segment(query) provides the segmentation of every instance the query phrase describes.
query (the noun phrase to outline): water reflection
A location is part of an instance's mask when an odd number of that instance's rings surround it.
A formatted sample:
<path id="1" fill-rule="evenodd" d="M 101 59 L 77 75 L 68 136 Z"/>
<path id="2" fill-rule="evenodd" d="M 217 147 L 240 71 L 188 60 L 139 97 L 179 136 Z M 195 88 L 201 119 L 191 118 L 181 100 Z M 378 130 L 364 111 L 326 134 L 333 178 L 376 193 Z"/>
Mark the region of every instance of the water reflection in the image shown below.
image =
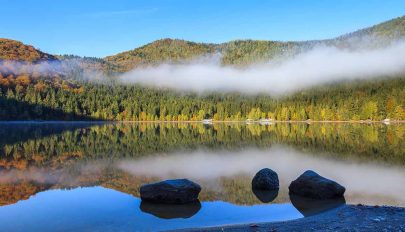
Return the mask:
<path id="1" fill-rule="evenodd" d="M 82 129 L 106 124 L 102 122 L 60 122 L 56 121 L 40 122 L 35 122 L 31 121 L 21 122 L 16 121 L 14 122 L 0 121 L 0 147 L 4 145 L 18 143 L 27 141 L 31 139 L 35 139 L 52 136 L 56 136 L 66 132 L 70 132 Z"/>
<path id="2" fill-rule="evenodd" d="M 346 200 L 350 203 L 357 204 L 357 203 L 377 205 L 405 205 L 405 186 L 396 183 L 402 183 L 405 178 L 405 170 L 398 167 L 341 161 L 315 157 L 309 154 L 283 147 L 274 147 L 266 150 L 249 150 L 230 153 L 226 152 L 198 152 L 186 154 L 174 154 L 134 159 L 126 159 L 122 161 L 101 160 L 64 164 L 63 168 L 41 168 L 31 167 L 27 169 L 6 169 L 0 170 L 0 197 L 3 204 L 17 202 L 19 194 L 23 200 L 37 192 L 52 188 L 70 188 L 80 186 L 91 186 L 100 185 L 139 197 L 139 187 L 143 184 L 167 179 L 180 178 L 187 178 L 200 184 L 203 188 L 199 198 L 204 201 L 211 201 L 220 200 L 240 205 L 252 205 L 271 201 L 276 203 L 289 202 L 288 187 L 289 183 L 308 169 L 314 169 L 323 176 L 334 180 L 346 187 Z M 255 173 L 263 167 L 269 167 L 278 173 L 280 181 L 280 189 L 276 199 L 271 199 L 272 194 L 264 195 L 251 191 L 251 180 Z"/>
<path id="3" fill-rule="evenodd" d="M 405 186 L 401 184 L 405 178 L 405 125 L 315 124 L 277 124 L 269 125 L 215 124 L 211 125 L 193 124 L 132 124 L 128 123 L 100 124 L 72 123 L 66 126 L 55 123 L 10 125 L 0 124 L 0 179 L 0 231 L 37 231 L 75 230 L 70 224 L 78 224 L 80 228 L 100 228 L 104 231 L 128 230 L 168 229 L 185 228 L 203 225 L 211 225 L 286 220 L 312 215 L 348 202 L 353 203 L 405 206 Z M 139 187 L 143 184 L 170 178 L 188 178 L 202 185 L 199 204 L 186 206 L 170 207 L 141 203 L 139 199 Z M 307 169 L 313 169 L 323 176 L 337 181 L 346 187 L 345 199 L 325 202 L 313 201 L 289 195 L 287 185 Z M 278 192 L 251 191 L 251 181 L 255 173 L 264 167 L 268 167 L 276 171 L 280 179 L 280 188 Z M 50 218 L 55 222 L 40 228 Z M 30 227 L 13 226 L 22 222 Z M 52 189 L 74 189 L 70 191 L 61 191 Z M 85 186 L 91 188 L 77 189 Z"/>
<path id="4" fill-rule="evenodd" d="M 186 204 L 164 204 L 154 203 L 142 201 L 140 205 L 140 208 L 142 212 L 148 213 L 160 218 L 164 219 L 183 218 L 189 218 L 196 214 L 201 208 L 201 203 L 198 201 Z"/>
<path id="5" fill-rule="evenodd" d="M 22 168 L 26 166 L 60 165 L 65 161 L 75 160 L 136 158 L 155 154 L 168 153 L 181 150 L 189 152 L 197 149 L 222 150 L 240 150 L 247 147 L 268 148 L 275 144 L 284 144 L 301 149 L 316 155 L 320 152 L 323 157 L 327 156 L 343 160 L 354 160 L 401 165 L 405 165 L 405 124 L 394 124 L 390 125 L 378 124 L 336 124 L 330 123 L 298 124 L 278 123 L 270 125 L 221 124 L 205 125 L 197 123 L 165 123 L 159 124 L 149 123 L 115 123 L 111 124 L 71 123 L 12 123 L 14 124 L 0 123 L 0 146 L 0 166 Z"/>
<path id="6" fill-rule="evenodd" d="M 290 200 L 294 207 L 300 211 L 305 217 L 310 216 L 312 216 L 326 211 L 332 209 L 336 208 L 345 204 L 346 202 L 344 197 L 342 197 L 334 199 L 324 199 L 326 200 L 313 199 L 302 197 L 294 194 L 290 194 Z"/>
<path id="7" fill-rule="evenodd" d="M 240 206 L 221 201 L 207 202 L 201 202 L 201 208 L 197 205 L 187 209 L 176 210 L 174 215 L 169 214 L 173 212 L 166 207 L 162 212 L 162 208 L 146 206 L 147 210 L 139 198 L 117 191 L 101 187 L 88 187 L 68 190 L 51 190 L 40 193 L 26 201 L 21 201 L 16 204 L 0 207 L 0 231 L 24 232 L 29 231 L 53 232 L 64 231 L 156 231 L 220 225 L 289 220 L 303 217 L 291 204 L 271 204 L 248 206 Z M 185 211 L 191 214 L 194 210 L 198 212 L 185 219 Z"/>
<path id="8" fill-rule="evenodd" d="M 279 189 L 275 190 L 264 190 L 256 189 L 252 188 L 252 191 L 259 200 L 264 203 L 269 203 L 276 199 L 278 195 Z"/>
<path id="9" fill-rule="evenodd" d="M 356 203 L 384 205 L 405 205 L 405 185 L 399 185 L 405 178 L 405 169 L 398 167 L 382 165 L 377 165 L 373 163 L 340 161 L 335 159 L 323 158 L 282 146 L 273 146 L 273 148 L 261 150 L 250 149 L 237 152 L 209 152 L 201 151 L 185 154 L 172 154 L 165 156 L 140 158 L 135 160 L 128 160 L 118 163 L 119 168 L 135 176 L 147 176 L 161 179 L 186 177 L 206 185 L 209 190 L 224 192 L 224 198 L 231 197 L 234 193 L 236 185 L 224 183 L 224 179 L 233 179 L 237 178 L 245 183 L 238 186 L 239 190 L 250 191 L 249 181 L 259 169 L 268 167 L 277 172 L 280 180 L 281 197 L 285 199 L 289 197 L 284 195 L 289 184 L 306 170 L 312 169 L 324 177 L 334 180 L 346 187 L 346 199 L 351 203 Z"/>

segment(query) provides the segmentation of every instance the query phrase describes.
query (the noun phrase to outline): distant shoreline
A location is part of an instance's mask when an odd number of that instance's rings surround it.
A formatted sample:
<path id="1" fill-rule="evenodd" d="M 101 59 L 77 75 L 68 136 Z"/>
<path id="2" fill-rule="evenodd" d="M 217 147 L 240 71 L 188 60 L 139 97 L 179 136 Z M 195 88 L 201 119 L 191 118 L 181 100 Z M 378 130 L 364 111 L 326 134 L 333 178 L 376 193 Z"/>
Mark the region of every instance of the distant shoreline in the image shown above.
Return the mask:
<path id="1" fill-rule="evenodd" d="M 238 123 L 250 124 L 269 125 L 277 123 L 304 123 L 308 124 L 315 123 L 342 123 L 365 124 L 400 124 L 405 123 L 405 120 L 380 121 L 362 120 L 335 120 L 337 121 L 329 120 L 324 120 L 326 121 L 318 120 L 290 120 L 286 121 L 278 120 L 268 121 L 264 122 L 256 121 L 247 122 L 246 120 L 218 120 L 212 121 L 208 123 L 201 121 L 194 121 L 190 120 L 184 121 L 173 121 L 151 120 L 134 121 L 116 120 L 0 120 L 0 123 L 198 123 L 205 124 L 210 125 L 208 124 L 227 123 Z"/>
<path id="2" fill-rule="evenodd" d="M 274 231 L 281 232 L 286 231 L 405 231 L 405 224 L 404 220 L 405 216 L 405 208 L 401 207 L 381 206 L 347 205 L 345 205 L 335 209 L 316 215 L 288 221 L 265 223 L 255 223 L 236 225 L 230 225 L 213 227 L 199 228 L 194 228 L 175 230 L 173 231 L 192 231 L 196 232 L 205 231 L 231 231 L 235 232 L 250 231 L 267 231 L 265 232 Z"/>

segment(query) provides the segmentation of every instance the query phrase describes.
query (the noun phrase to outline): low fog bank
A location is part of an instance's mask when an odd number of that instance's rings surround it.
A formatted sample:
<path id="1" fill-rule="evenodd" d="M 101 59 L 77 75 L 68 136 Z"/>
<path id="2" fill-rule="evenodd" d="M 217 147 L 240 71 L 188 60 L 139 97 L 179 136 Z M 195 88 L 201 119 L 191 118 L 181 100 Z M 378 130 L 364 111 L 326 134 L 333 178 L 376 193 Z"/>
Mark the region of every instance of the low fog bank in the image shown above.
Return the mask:
<path id="1" fill-rule="evenodd" d="M 14 61 L 0 61 L 0 73 L 12 73 L 16 75 L 25 74 L 31 74 L 37 77 L 53 77 L 58 74 L 64 77 L 100 83 L 109 83 L 138 84 L 149 87 L 166 88 L 181 91 L 190 91 L 200 93 L 217 91 L 224 92 L 239 92 L 247 94 L 255 94 L 262 93 L 272 95 L 288 94 L 303 89 L 318 85 L 354 80 L 364 80 L 385 77 L 393 77 L 405 74 L 405 41 L 394 42 L 383 48 L 375 48 L 366 45 L 376 43 L 377 39 L 359 40 L 350 44 L 345 49 L 332 46 L 320 45 L 288 58 L 282 56 L 270 61 L 245 67 L 225 66 L 221 64 L 222 55 L 218 53 L 210 56 L 204 56 L 179 64 L 163 64 L 155 66 L 139 67 L 121 75 L 117 74 L 106 76 L 102 64 L 77 58 L 30 63 Z"/>
<path id="2" fill-rule="evenodd" d="M 217 54 L 211 59 L 204 58 L 188 64 L 164 64 L 154 67 L 137 68 L 121 76 L 120 80 L 125 84 L 135 83 L 155 87 L 160 87 L 183 91 L 194 91 L 200 93 L 208 91 L 239 92 L 250 94 L 260 93 L 275 94 L 289 93 L 295 91 L 317 85 L 340 81 L 370 79 L 385 76 L 393 76 L 405 73 L 405 41 L 394 43 L 387 47 L 378 49 L 341 49 L 331 46 L 319 46 L 281 62 L 270 61 L 264 64 L 250 66 L 242 69 L 229 66 L 221 66 Z"/>
<path id="3" fill-rule="evenodd" d="M 80 185 L 81 182 L 85 183 L 90 180 L 91 177 L 95 177 L 102 176 L 104 171 L 111 165 L 109 162 L 102 160 L 86 162 L 79 162 L 67 167 L 61 168 L 37 167 L 33 166 L 26 169 L 21 170 L 17 169 L 4 170 L 0 170 L 0 184 L 14 184 L 22 182 L 28 182 L 32 183 L 50 185 L 57 184 L 61 184 L 73 186 Z"/>
<path id="4" fill-rule="evenodd" d="M 112 79 L 105 75 L 103 71 L 95 66 L 93 68 L 91 63 L 85 63 L 79 58 L 69 58 L 71 59 L 55 60 L 41 61 L 32 63 L 28 62 L 11 60 L 0 60 L 0 73 L 3 77 L 7 77 L 9 75 L 19 76 L 20 75 L 28 75 L 36 79 L 46 79 L 58 77 L 68 79 L 74 79 L 82 81 L 87 81 L 101 83 L 108 83 Z"/>
<path id="5" fill-rule="evenodd" d="M 32 63 L 20 61 L 10 60 L 0 60 L 0 73 L 6 76 L 10 74 L 17 75 L 21 75 L 26 74 L 33 75 L 37 77 L 53 75 L 58 74 L 63 74 L 66 72 L 66 68 L 63 62 L 57 60 L 41 61 L 36 63 Z"/>
<path id="6" fill-rule="evenodd" d="M 388 198 L 398 202 L 402 205 L 405 205 L 405 185 L 400 184 L 405 180 L 405 172 L 402 168 L 396 167 L 379 166 L 375 164 L 348 162 L 318 158 L 298 151 L 280 147 L 276 147 L 266 151 L 260 150 L 249 150 L 238 152 L 222 152 L 210 153 L 201 151 L 188 154 L 172 154 L 165 156 L 143 158 L 136 160 L 122 162 L 117 164 L 118 168 L 137 176 L 145 176 L 156 177 L 161 179 L 176 178 L 188 178 L 199 181 L 215 182 L 221 177 L 234 177 L 238 175 L 247 175 L 253 177 L 256 172 L 264 167 L 268 167 L 274 170 L 278 173 L 281 184 L 281 188 L 287 188 L 290 182 L 295 179 L 306 170 L 311 169 L 323 176 L 334 180 L 346 187 L 347 191 L 348 201 L 352 199 L 356 200 L 366 198 L 374 195 L 379 197 Z"/>

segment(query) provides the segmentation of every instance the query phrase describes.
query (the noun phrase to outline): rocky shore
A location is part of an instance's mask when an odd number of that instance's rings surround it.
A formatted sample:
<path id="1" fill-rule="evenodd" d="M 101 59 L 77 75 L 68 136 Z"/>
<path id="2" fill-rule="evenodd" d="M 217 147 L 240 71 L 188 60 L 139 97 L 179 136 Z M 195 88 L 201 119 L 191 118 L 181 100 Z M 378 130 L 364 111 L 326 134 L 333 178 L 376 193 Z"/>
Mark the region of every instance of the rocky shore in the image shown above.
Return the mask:
<path id="1" fill-rule="evenodd" d="M 193 231 L 197 232 L 202 231 L 229 231 L 242 232 L 246 231 L 259 232 L 264 231 L 268 232 L 299 231 L 378 231 L 390 231 L 405 232 L 405 208 L 398 207 L 378 206 L 350 205 L 345 205 L 335 209 L 316 215 L 299 219 L 284 222 L 264 223 L 238 225 L 234 225 L 215 227 L 178 230 L 176 231 Z"/>

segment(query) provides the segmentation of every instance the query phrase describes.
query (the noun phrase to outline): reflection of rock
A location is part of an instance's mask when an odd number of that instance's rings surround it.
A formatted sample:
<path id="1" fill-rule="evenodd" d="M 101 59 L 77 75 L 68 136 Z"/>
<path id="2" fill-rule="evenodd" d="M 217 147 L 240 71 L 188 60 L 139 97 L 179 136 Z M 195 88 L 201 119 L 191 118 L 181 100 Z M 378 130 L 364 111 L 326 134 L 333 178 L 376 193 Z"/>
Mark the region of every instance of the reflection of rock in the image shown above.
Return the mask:
<path id="1" fill-rule="evenodd" d="M 189 218 L 196 214 L 201 208 L 201 204 L 198 200 L 191 203 L 183 204 L 170 204 L 154 203 L 142 201 L 140 205 L 140 208 L 143 212 L 151 214 L 157 217 L 165 219 L 182 218 Z"/>
<path id="2" fill-rule="evenodd" d="M 279 181 L 277 173 L 272 170 L 268 168 L 263 168 L 265 169 L 262 169 L 257 173 L 256 174 L 252 180 L 252 188 L 256 189 L 269 190 L 274 190 L 279 188 Z"/>
<path id="3" fill-rule="evenodd" d="M 191 202 L 196 201 L 201 190 L 201 187 L 197 184 L 189 180 L 185 179 L 177 179 L 173 180 L 168 180 L 160 182 L 145 185 L 141 186 L 140 191 L 140 195 L 142 200 L 159 203 L 176 204 L 182 204 Z"/>
<path id="4" fill-rule="evenodd" d="M 318 199 L 307 198 L 293 194 L 290 194 L 290 199 L 294 207 L 304 215 L 305 217 L 314 215 L 340 206 L 346 204 L 345 199 L 346 198 L 342 197 L 331 199 L 326 199 L 322 200 Z"/>
<path id="5" fill-rule="evenodd" d="M 255 195 L 261 202 L 266 203 L 272 202 L 278 195 L 279 189 L 273 190 L 264 190 L 256 189 L 252 188 L 252 190 Z"/>
<path id="6" fill-rule="evenodd" d="M 317 199 L 326 199 L 342 197 L 345 191 L 345 188 L 339 184 L 333 181 L 323 177 L 319 175 L 313 171 L 307 170 L 295 180 L 290 183 L 289 189 L 290 193 L 306 197 Z"/>

